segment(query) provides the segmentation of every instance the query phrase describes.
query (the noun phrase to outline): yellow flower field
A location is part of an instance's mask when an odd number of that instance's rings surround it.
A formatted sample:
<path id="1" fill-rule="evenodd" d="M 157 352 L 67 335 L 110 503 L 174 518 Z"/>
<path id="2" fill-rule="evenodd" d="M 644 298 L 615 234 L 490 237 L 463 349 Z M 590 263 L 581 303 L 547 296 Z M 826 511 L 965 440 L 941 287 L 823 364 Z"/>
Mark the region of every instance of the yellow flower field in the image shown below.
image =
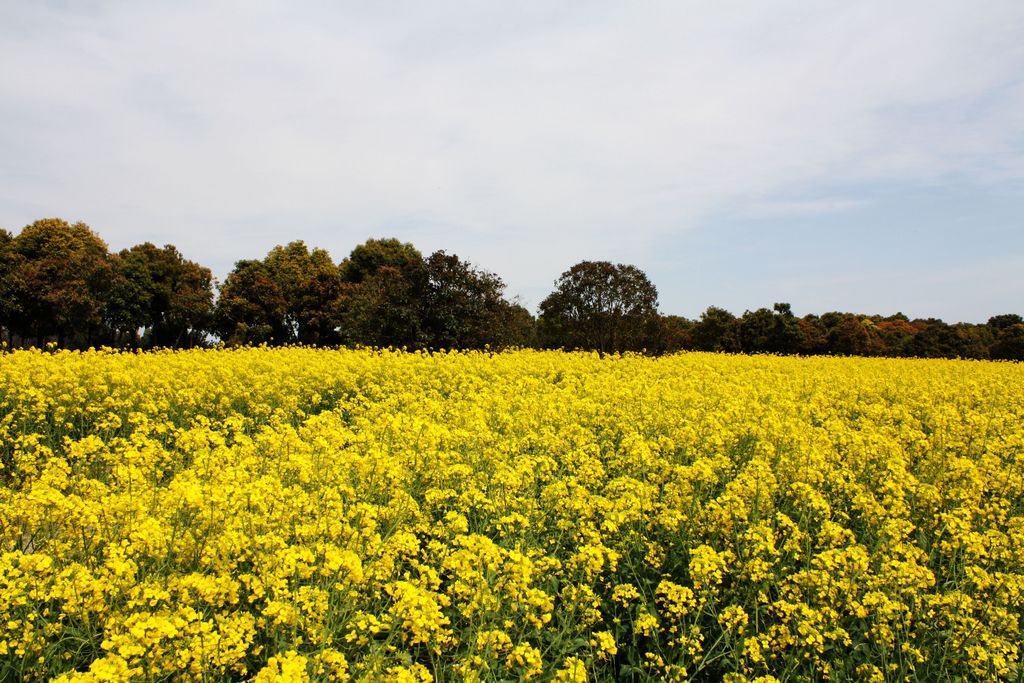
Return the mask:
<path id="1" fill-rule="evenodd" d="M 137 354 L 16 352 L 0 355 L 0 680 L 339 681 L 701 680 L 716 681 L 1023 681 L 1021 620 L 1024 615 L 1024 365 L 980 362 L 726 356 L 694 353 L 657 359 L 540 352 L 413 354 L 404 352 L 253 348 Z"/>

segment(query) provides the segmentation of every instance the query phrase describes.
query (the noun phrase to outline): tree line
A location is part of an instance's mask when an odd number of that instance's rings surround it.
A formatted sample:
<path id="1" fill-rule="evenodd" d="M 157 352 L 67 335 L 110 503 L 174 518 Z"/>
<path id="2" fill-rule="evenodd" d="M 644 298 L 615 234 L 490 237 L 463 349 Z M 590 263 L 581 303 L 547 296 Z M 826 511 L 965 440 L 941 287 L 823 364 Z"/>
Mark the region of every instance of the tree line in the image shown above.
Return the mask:
<path id="1" fill-rule="evenodd" d="M 217 283 L 209 269 L 185 258 L 172 244 L 159 247 L 147 242 L 114 253 L 88 225 L 44 218 L 25 227 L 16 236 L 0 228 L 0 339 L 10 347 L 47 346 L 78 348 L 103 345 L 125 348 L 186 347 L 216 344 L 288 344 L 392 346 L 412 349 L 499 348 L 518 346 L 595 350 L 605 353 L 636 351 L 656 354 L 685 350 L 757 353 L 1024 359 L 1024 319 L 1015 314 L 997 315 L 984 324 L 948 324 L 940 320 L 834 312 L 797 318 L 785 302 L 736 315 L 712 305 L 696 320 L 659 313 L 657 290 L 640 268 L 628 265 L 583 260 L 563 273 L 535 315 L 505 294 L 505 283 L 496 275 L 442 250 L 425 256 L 412 245 L 395 239 L 370 239 L 356 247 L 338 263 L 327 251 L 296 241 L 272 249 L 263 259 L 239 260 L 223 282 Z"/>

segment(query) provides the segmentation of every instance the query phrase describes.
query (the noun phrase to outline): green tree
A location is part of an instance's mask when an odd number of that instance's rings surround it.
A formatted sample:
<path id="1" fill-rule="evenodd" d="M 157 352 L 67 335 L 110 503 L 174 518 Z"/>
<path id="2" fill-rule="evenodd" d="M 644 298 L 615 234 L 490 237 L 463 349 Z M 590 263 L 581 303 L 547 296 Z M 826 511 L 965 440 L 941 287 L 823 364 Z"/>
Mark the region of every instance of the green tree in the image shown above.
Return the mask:
<path id="1" fill-rule="evenodd" d="M 424 260 L 422 255 L 411 243 L 404 243 L 393 237 L 383 239 L 370 239 L 354 248 L 350 254 L 340 265 L 341 277 L 342 281 L 349 284 L 359 284 L 379 274 L 381 269 L 385 267 L 393 268 L 401 273 L 410 273 L 421 268 Z"/>
<path id="2" fill-rule="evenodd" d="M 486 345 L 496 345 L 502 334 L 500 327 L 505 321 L 504 283 L 498 276 L 475 268 L 455 255 L 437 250 L 425 261 L 427 282 L 421 317 L 427 345 L 432 348 L 482 348 Z"/>
<path id="3" fill-rule="evenodd" d="M 393 239 L 372 239 L 356 247 L 340 266 L 342 284 L 340 293 L 337 319 L 343 342 L 382 347 L 387 346 L 417 348 L 425 346 L 428 340 L 423 328 L 422 311 L 429 278 L 425 261 L 420 253 L 413 245 Z"/>
<path id="4" fill-rule="evenodd" d="M 154 322 L 152 341 L 158 345 L 193 346 L 206 342 L 207 334 L 212 331 L 214 307 L 214 282 L 211 270 L 191 261 L 182 259 L 175 267 L 170 292 L 169 306 L 161 318 L 162 322 Z"/>
<path id="5" fill-rule="evenodd" d="M 703 312 L 700 318 L 693 328 L 692 333 L 695 348 L 704 351 L 729 352 L 736 352 L 740 350 L 738 323 L 737 319 L 731 312 L 719 307 L 711 306 Z"/>
<path id="6" fill-rule="evenodd" d="M 1019 324 L 1024 324 L 1024 318 L 1017 314 L 1004 314 L 990 317 L 986 325 L 997 335 L 1004 330 Z"/>
<path id="7" fill-rule="evenodd" d="M 954 358 L 960 355 L 961 340 L 955 329 L 940 319 L 930 318 L 912 321 L 918 331 L 907 346 L 908 355 L 925 358 Z"/>
<path id="8" fill-rule="evenodd" d="M 159 248 L 148 242 L 121 251 L 112 258 L 113 271 L 110 289 L 107 296 L 105 317 L 115 343 L 134 345 L 142 343 L 148 346 L 191 346 L 201 342 L 210 326 L 213 307 L 213 282 L 210 270 L 184 258 L 172 244 Z"/>
<path id="9" fill-rule="evenodd" d="M 519 347 L 534 347 L 537 342 L 537 327 L 536 320 L 527 308 L 514 301 L 503 300 L 499 305 L 497 326 L 494 332 L 494 340 L 491 345 L 498 348 Z"/>
<path id="10" fill-rule="evenodd" d="M 5 229 L 0 229 L 0 341 L 12 342 L 12 326 L 17 320 L 21 310 L 20 301 L 20 294 L 21 288 L 17 280 L 20 275 L 20 269 L 18 265 L 20 258 L 14 249 L 13 240 L 13 235 Z"/>
<path id="11" fill-rule="evenodd" d="M 803 354 L 810 355 L 822 354 L 827 352 L 827 330 L 817 315 L 809 314 L 799 319 L 798 318 L 797 323 L 799 327 L 802 341 L 799 352 Z"/>
<path id="12" fill-rule="evenodd" d="M 774 351 L 775 317 L 772 311 L 766 308 L 761 308 L 754 311 L 745 311 L 743 315 L 739 320 L 739 328 L 740 346 L 745 353 L 757 353 Z"/>
<path id="13" fill-rule="evenodd" d="M 875 356 L 884 354 L 885 346 L 877 327 L 870 319 L 851 314 L 846 314 L 840 322 L 829 330 L 828 343 L 829 352 L 835 354 L 863 356 Z"/>
<path id="14" fill-rule="evenodd" d="M 775 303 L 773 307 L 775 326 L 773 337 L 774 352 L 792 354 L 801 352 L 806 343 L 804 332 L 797 319 L 793 314 L 789 303 Z"/>
<path id="15" fill-rule="evenodd" d="M 302 241 L 294 241 L 283 247 L 275 247 L 263 260 L 268 272 L 277 285 L 285 301 L 283 326 L 285 331 L 284 341 L 293 341 L 306 344 L 333 344 L 339 342 L 336 327 L 336 311 L 341 289 L 340 271 L 326 250 L 315 248 L 310 251 Z"/>
<path id="16" fill-rule="evenodd" d="M 338 321 L 345 341 L 354 344 L 433 349 L 498 347 L 530 344 L 533 340 L 534 321 L 527 310 L 503 298 L 505 285 L 497 275 L 477 268 L 453 254 L 438 250 L 425 259 L 413 245 L 394 239 L 371 239 L 356 248 L 341 264 L 342 284 Z"/>
<path id="17" fill-rule="evenodd" d="M 805 344 L 804 332 L 794 315 L 789 303 L 775 303 L 772 309 L 763 308 L 745 312 L 739 322 L 740 343 L 743 351 L 750 353 L 761 352 L 791 354 L 800 352 Z"/>
<path id="18" fill-rule="evenodd" d="M 263 260 L 240 260 L 221 286 L 216 312 L 216 328 L 222 339 L 231 343 L 288 343 L 329 344 L 338 342 L 337 313 L 342 287 L 339 271 L 327 252 L 321 249 L 309 250 L 302 241 L 294 241 L 284 246 L 275 246 Z"/>
<path id="19" fill-rule="evenodd" d="M 111 256 L 112 269 L 110 286 L 106 297 L 103 315 L 111 343 L 118 346 L 123 345 L 134 347 L 140 343 L 140 331 L 151 324 L 150 310 L 156 286 L 143 250 L 136 249 L 122 251 Z"/>
<path id="20" fill-rule="evenodd" d="M 247 259 L 236 262 L 235 267 L 220 286 L 215 312 L 215 328 L 222 341 L 234 344 L 278 342 L 286 341 L 284 320 L 287 309 L 287 303 L 280 288 L 269 272 L 263 261 Z"/>
<path id="21" fill-rule="evenodd" d="M 991 329 L 986 325 L 979 325 L 968 323 L 958 323 L 952 326 L 957 338 L 956 349 L 956 356 L 961 358 L 980 359 L 990 359 L 990 348 L 995 340 Z"/>
<path id="22" fill-rule="evenodd" d="M 654 336 L 655 342 L 652 350 L 658 354 L 673 353 L 681 350 L 693 348 L 694 344 L 692 333 L 695 323 L 685 317 L 672 315 L 659 315 L 656 320 Z"/>
<path id="23" fill-rule="evenodd" d="M 12 279 L 20 310 L 15 324 L 23 337 L 32 337 L 39 346 L 49 339 L 55 339 L 59 345 L 89 345 L 101 330 L 105 297 L 110 283 L 112 270 L 107 245 L 84 223 L 71 224 L 59 219 L 43 219 L 26 226 L 11 242 L 17 269 Z"/>
<path id="24" fill-rule="evenodd" d="M 597 262 L 583 261 L 564 272 L 556 282 L 556 288 L 540 305 L 539 323 L 542 343 L 550 347 L 590 349 L 602 352 L 617 352 L 643 349 L 651 343 L 650 335 L 657 318 L 657 290 L 641 270 L 632 265 L 614 264 L 604 261 Z"/>
<path id="25" fill-rule="evenodd" d="M 1001 328 L 996 339 L 991 348 L 990 354 L 993 359 L 1024 361 L 1024 323 L 1019 322 Z"/>

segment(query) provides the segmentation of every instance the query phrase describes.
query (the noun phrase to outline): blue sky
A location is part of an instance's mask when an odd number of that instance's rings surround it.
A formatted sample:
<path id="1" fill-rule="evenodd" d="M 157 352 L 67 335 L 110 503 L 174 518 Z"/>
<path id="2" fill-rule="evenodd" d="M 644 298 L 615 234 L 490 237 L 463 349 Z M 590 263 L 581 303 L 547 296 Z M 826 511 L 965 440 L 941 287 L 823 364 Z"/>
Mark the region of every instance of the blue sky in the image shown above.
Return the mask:
<path id="1" fill-rule="evenodd" d="M 557 275 L 582 258 L 631 263 L 645 270 L 659 289 L 662 311 L 694 317 L 712 303 L 737 312 L 788 300 L 798 314 L 842 310 L 974 321 L 1024 308 L 1024 2 L 1001 2 L 561 2 L 174 2 L 0 2 L 0 226 L 13 231 L 40 217 L 86 221 L 116 250 L 143 241 L 173 244 L 223 278 L 237 258 L 260 258 L 273 246 L 296 238 L 328 249 L 338 261 L 366 237 L 398 236 L 427 252 L 444 248 L 500 275 L 531 310 L 549 292 Z"/>

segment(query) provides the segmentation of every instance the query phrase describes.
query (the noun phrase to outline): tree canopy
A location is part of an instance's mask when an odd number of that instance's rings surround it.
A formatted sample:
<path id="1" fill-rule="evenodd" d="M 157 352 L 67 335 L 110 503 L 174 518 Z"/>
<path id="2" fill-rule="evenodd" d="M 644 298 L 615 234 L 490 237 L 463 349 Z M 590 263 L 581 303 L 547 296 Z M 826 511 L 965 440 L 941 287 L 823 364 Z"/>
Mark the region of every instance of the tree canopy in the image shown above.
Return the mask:
<path id="1" fill-rule="evenodd" d="M 162 249 L 148 242 L 121 251 L 112 257 L 112 278 L 105 309 L 105 317 L 117 343 L 134 346 L 140 343 L 146 346 L 192 346 L 202 341 L 209 326 L 213 308 L 212 274 L 210 270 L 184 258 L 173 245 L 165 245 Z"/>
<path id="2" fill-rule="evenodd" d="M 310 250 L 302 240 L 273 248 L 263 260 L 240 260 L 221 286 L 216 313 L 217 331 L 223 340 L 235 343 L 261 343 L 266 342 L 320 344 L 333 344 L 339 341 L 336 322 L 338 302 L 342 287 L 340 270 L 325 250 L 317 248 Z"/>
<path id="3" fill-rule="evenodd" d="M 95 337 L 101 325 L 104 297 L 109 287 L 112 269 L 107 246 L 85 223 L 71 224 L 56 218 L 39 220 L 25 227 L 8 245 L 10 268 L 7 288 L 17 299 L 17 309 L 11 320 L 11 326 L 23 336 L 35 338 L 38 344 L 52 336 L 61 345 L 82 340 L 87 343 Z"/>
<path id="4" fill-rule="evenodd" d="M 357 247 L 341 265 L 344 281 L 340 303 L 340 328 L 347 341 L 371 345 L 437 349 L 498 347 L 527 344 L 532 336 L 532 317 L 522 308 L 504 298 L 505 285 L 497 275 L 477 268 L 453 254 L 438 250 L 425 259 L 412 245 L 391 239 L 369 241 Z"/>
<path id="5" fill-rule="evenodd" d="M 542 343 L 552 347 L 589 349 L 604 352 L 616 352 L 642 349 L 651 341 L 652 327 L 657 318 L 657 290 L 641 270 L 631 265 L 615 264 L 605 261 L 582 261 L 563 273 L 555 283 L 555 290 L 540 305 L 539 321 Z"/>
<path id="6" fill-rule="evenodd" d="M 412 244 L 393 238 L 372 238 L 356 246 L 338 263 L 327 251 L 296 240 L 272 248 L 262 259 L 240 259 L 218 287 L 210 270 L 187 258 L 173 245 L 138 244 L 114 253 L 88 225 L 51 218 L 34 221 L 15 234 L 0 228 L 0 341 L 9 346 L 57 346 L 75 348 L 101 344 L 131 348 L 183 347 L 220 342 L 233 345 L 246 343 L 387 346 L 414 349 L 473 349 L 521 346 L 660 354 L 684 350 L 789 354 L 832 354 L 1024 360 L 1024 317 L 1013 312 L 990 317 L 986 324 L 947 323 L 936 318 L 912 319 L 901 313 L 885 316 L 835 311 L 796 317 L 787 302 L 746 311 L 740 316 L 711 305 L 696 320 L 658 313 L 658 290 L 637 266 L 583 260 L 562 273 L 539 307 L 539 318 L 506 294 L 505 282 L 497 275 L 442 249 L 425 256 Z"/>

